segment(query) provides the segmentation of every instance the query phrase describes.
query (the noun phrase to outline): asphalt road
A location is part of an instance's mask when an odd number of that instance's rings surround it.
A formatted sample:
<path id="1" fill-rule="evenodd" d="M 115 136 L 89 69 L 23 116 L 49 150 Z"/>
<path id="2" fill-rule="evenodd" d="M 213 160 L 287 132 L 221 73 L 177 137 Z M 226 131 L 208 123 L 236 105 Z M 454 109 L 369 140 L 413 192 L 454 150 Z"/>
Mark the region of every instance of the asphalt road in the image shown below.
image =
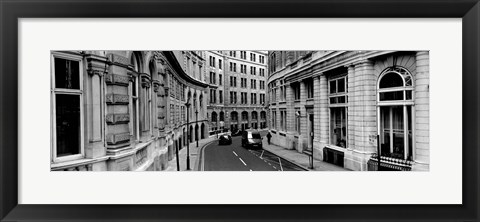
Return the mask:
<path id="1" fill-rule="evenodd" d="M 202 155 L 203 169 L 205 171 L 301 171 L 303 169 L 279 157 L 274 154 L 262 149 L 258 149 L 254 150 L 241 147 L 241 136 L 232 137 L 232 145 L 218 145 L 218 141 L 213 142 L 205 147 Z"/>

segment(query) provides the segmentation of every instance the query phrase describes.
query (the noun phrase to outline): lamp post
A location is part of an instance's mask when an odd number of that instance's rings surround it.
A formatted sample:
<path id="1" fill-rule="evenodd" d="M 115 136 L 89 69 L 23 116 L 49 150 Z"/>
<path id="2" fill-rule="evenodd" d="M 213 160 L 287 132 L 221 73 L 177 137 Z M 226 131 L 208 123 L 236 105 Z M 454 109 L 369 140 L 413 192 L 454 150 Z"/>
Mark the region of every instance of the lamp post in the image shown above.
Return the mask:
<path id="1" fill-rule="evenodd" d="M 189 146 L 190 141 L 189 132 L 189 123 L 190 125 L 189 120 L 189 108 L 191 104 L 189 102 L 190 98 L 188 98 L 187 101 L 186 105 L 185 103 L 187 110 L 187 150 L 186 167 L 187 169 L 185 170 L 190 170 L 190 163 Z"/>
<path id="2" fill-rule="evenodd" d="M 200 137 L 196 134 L 198 134 L 197 126 L 198 128 L 198 109 L 195 110 L 196 120 L 196 129 L 195 134 L 196 142 L 196 146 L 198 149 L 198 137 Z"/>

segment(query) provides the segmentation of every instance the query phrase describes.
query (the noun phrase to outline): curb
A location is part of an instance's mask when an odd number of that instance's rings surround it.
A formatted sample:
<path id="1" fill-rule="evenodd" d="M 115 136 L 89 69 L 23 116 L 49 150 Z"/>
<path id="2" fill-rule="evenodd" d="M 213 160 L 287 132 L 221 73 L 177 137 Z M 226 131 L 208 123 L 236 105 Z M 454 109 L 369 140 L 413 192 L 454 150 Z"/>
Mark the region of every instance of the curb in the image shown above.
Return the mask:
<path id="1" fill-rule="evenodd" d="M 203 158 L 203 151 L 205 147 L 218 140 L 219 139 L 213 139 L 213 140 L 204 144 L 200 147 L 198 151 L 198 155 L 195 165 L 195 171 L 201 171 L 200 169 L 201 165 L 201 161 Z"/>

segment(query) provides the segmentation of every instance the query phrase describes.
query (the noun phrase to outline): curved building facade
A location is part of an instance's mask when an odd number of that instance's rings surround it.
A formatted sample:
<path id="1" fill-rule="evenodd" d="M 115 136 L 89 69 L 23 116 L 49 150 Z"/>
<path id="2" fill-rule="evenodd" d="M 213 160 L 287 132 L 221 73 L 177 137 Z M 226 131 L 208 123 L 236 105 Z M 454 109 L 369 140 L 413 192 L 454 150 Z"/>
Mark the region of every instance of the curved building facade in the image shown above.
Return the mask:
<path id="1" fill-rule="evenodd" d="M 51 51 L 51 80 L 52 127 L 51 170 L 86 171 L 128 171 L 165 170 L 174 155 L 176 149 L 182 149 L 188 143 L 208 137 L 209 125 L 207 119 L 207 90 L 209 86 L 205 80 L 205 53 L 201 51 Z M 190 120 L 187 124 L 187 112 Z"/>
<path id="2" fill-rule="evenodd" d="M 315 160 L 326 161 L 353 170 L 378 170 L 378 149 L 381 155 L 381 168 L 388 170 L 429 170 L 430 155 L 429 148 L 429 51 L 269 51 L 268 106 L 270 114 L 270 128 L 273 143 L 288 149 L 293 149 L 313 155 Z"/>

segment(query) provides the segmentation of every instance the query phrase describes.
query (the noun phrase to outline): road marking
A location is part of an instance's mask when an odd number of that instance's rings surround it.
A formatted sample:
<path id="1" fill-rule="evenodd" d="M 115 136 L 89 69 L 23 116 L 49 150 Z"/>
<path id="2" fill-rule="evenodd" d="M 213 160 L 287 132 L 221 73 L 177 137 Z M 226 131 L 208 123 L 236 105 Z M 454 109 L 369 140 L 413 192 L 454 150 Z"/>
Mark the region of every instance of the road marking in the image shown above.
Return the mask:
<path id="1" fill-rule="evenodd" d="M 280 164 L 281 171 L 283 171 L 282 162 L 281 164 L 281 160 L 278 156 L 279 162 L 279 166 Z"/>
<path id="2" fill-rule="evenodd" d="M 232 151 L 234 155 L 238 157 L 238 156 L 235 151 Z"/>
<path id="3" fill-rule="evenodd" d="M 268 165 L 272 165 L 269 163 L 268 161 Z"/>
<path id="4" fill-rule="evenodd" d="M 276 169 L 278 169 L 274 166 L 271 166 Z"/>
<path id="5" fill-rule="evenodd" d="M 262 150 L 262 152 L 260 156 L 260 159 L 264 159 L 262 158 L 264 151 L 265 150 Z"/>
<path id="6" fill-rule="evenodd" d="M 242 160 L 243 159 L 239 157 L 240 161 L 246 166 L 248 165 Z"/>
<path id="7" fill-rule="evenodd" d="M 250 171 L 253 171 L 251 168 Z"/>

